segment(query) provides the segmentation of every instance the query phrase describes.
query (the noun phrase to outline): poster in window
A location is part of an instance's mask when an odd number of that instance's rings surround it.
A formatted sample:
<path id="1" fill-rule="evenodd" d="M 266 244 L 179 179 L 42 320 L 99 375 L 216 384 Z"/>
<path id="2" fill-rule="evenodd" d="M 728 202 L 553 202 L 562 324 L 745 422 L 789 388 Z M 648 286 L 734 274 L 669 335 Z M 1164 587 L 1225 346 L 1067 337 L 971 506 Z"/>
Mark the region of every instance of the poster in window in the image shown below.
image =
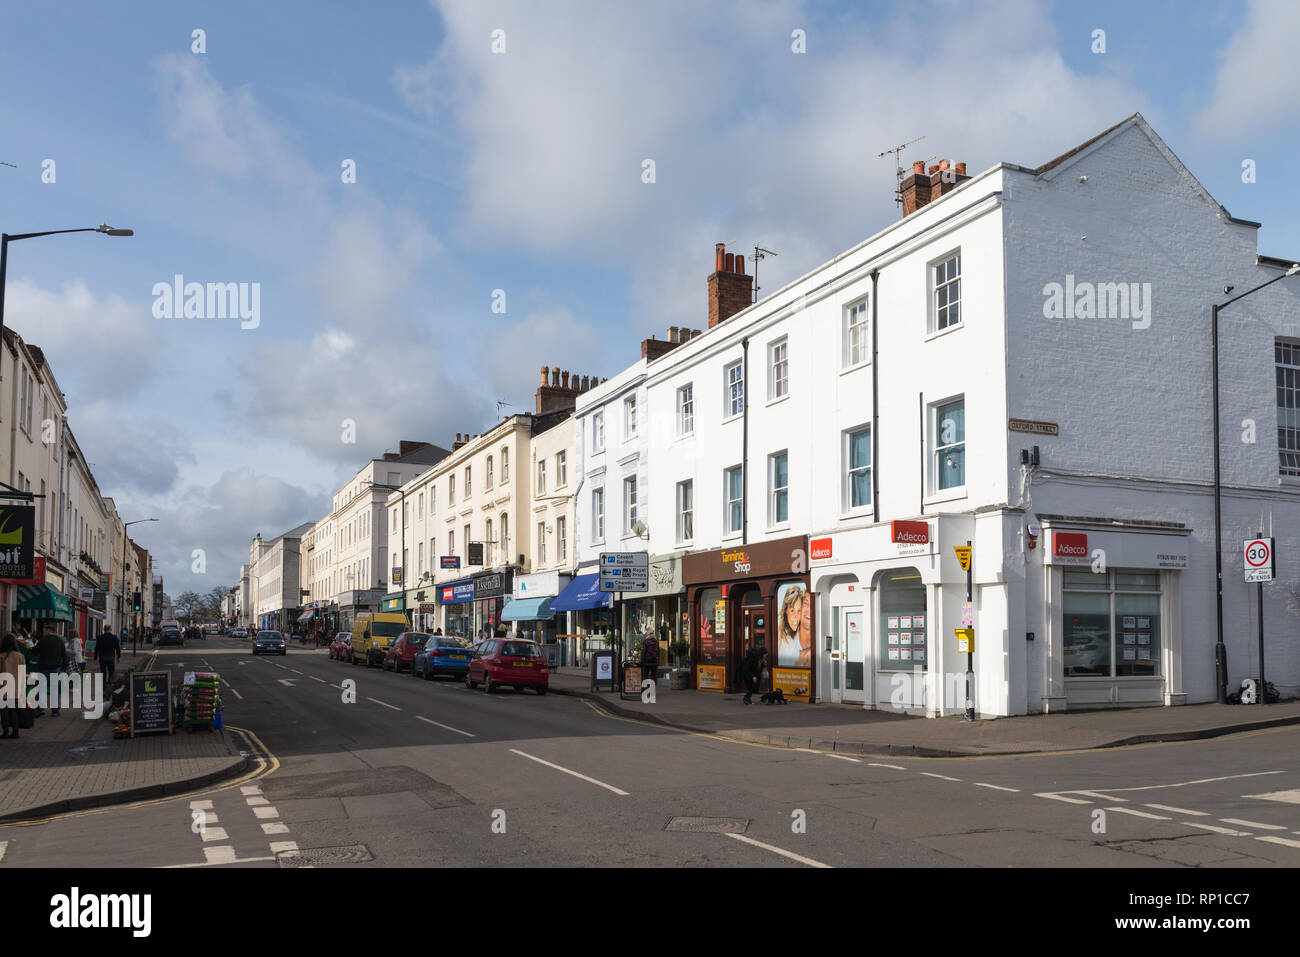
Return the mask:
<path id="1" fill-rule="evenodd" d="M 899 649 L 896 647 L 889 647 L 888 650 L 888 660 L 899 660 Z"/>
<path id="2" fill-rule="evenodd" d="M 777 645 L 777 666 L 784 668 L 810 669 L 812 665 L 811 597 L 804 585 L 798 582 L 790 582 L 779 586 L 777 593 L 777 607 L 779 611 Z"/>
<path id="3" fill-rule="evenodd" d="M 912 637 L 910 632 L 902 632 L 900 635 L 900 645 L 911 645 Z"/>
<path id="4" fill-rule="evenodd" d="M 920 629 L 925 628 L 924 615 L 912 615 L 912 627 L 915 629 Z"/>
<path id="5" fill-rule="evenodd" d="M 912 626 L 912 616 L 903 616 L 900 621 L 900 627 L 907 629 L 910 629 Z"/>
<path id="6" fill-rule="evenodd" d="M 888 635 L 888 644 L 893 645 L 897 645 L 899 642 L 899 636 L 897 632 L 889 632 Z"/>
<path id="7" fill-rule="evenodd" d="M 1136 634 L 1132 632 L 1125 632 L 1123 636 L 1123 644 L 1128 645 L 1132 645 L 1136 643 Z"/>
<path id="8" fill-rule="evenodd" d="M 887 627 L 890 629 L 897 629 L 899 626 L 899 620 L 898 616 L 887 616 Z"/>
<path id="9" fill-rule="evenodd" d="M 1151 651 L 1150 647 L 1139 647 L 1137 650 L 1137 658 L 1140 660 L 1144 660 L 1148 661 L 1151 660 Z"/>
<path id="10" fill-rule="evenodd" d="M 1137 648 L 1126 648 L 1123 649 L 1123 660 L 1130 661 L 1135 660 Z"/>
<path id="11" fill-rule="evenodd" d="M 1137 636 L 1138 645 L 1150 645 L 1150 641 L 1151 637 L 1149 633 L 1145 632 L 1139 632 Z"/>
<path id="12" fill-rule="evenodd" d="M 1124 616 L 1122 622 L 1124 629 L 1135 629 L 1137 626 L 1135 616 Z"/>
<path id="13" fill-rule="evenodd" d="M 1150 629 L 1150 618 L 1145 616 L 1137 616 L 1137 627 L 1140 629 Z"/>
<path id="14" fill-rule="evenodd" d="M 901 648 L 901 656 L 902 660 L 911 660 L 911 648 Z"/>
<path id="15" fill-rule="evenodd" d="M 914 646 L 920 645 L 924 645 L 925 641 L 925 637 L 923 633 L 917 632 L 912 632 L 912 641 Z"/>

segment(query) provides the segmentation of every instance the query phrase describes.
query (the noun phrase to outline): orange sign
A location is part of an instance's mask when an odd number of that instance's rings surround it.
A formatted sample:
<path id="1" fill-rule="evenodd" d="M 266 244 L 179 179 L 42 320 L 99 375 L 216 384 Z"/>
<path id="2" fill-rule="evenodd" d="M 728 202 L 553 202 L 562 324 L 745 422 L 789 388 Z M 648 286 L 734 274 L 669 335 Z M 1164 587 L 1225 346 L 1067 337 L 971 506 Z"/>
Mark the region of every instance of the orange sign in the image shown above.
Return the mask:
<path id="1" fill-rule="evenodd" d="M 807 669 L 771 668 L 771 675 L 772 688 L 781 690 L 786 699 L 806 702 L 810 701 L 811 679 L 811 671 Z"/>
<path id="2" fill-rule="evenodd" d="M 697 690 L 723 691 L 725 684 L 725 666 L 697 665 Z"/>
<path id="3" fill-rule="evenodd" d="M 640 667 L 627 667 L 624 672 L 624 693 L 629 694 L 641 694 L 642 670 Z"/>

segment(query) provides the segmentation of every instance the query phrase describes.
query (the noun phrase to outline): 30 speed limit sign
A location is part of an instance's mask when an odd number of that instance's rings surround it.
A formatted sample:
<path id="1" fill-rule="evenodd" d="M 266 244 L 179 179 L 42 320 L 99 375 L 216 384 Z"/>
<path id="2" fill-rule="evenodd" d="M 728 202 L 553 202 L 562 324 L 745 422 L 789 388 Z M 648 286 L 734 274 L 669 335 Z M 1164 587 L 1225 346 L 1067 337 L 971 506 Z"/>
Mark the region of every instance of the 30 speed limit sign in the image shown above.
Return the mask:
<path id="1" fill-rule="evenodd" d="M 1270 537 L 1246 541 L 1244 545 L 1244 566 L 1246 582 L 1266 582 L 1274 579 L 1274 556 L 1273 541 Z"/>

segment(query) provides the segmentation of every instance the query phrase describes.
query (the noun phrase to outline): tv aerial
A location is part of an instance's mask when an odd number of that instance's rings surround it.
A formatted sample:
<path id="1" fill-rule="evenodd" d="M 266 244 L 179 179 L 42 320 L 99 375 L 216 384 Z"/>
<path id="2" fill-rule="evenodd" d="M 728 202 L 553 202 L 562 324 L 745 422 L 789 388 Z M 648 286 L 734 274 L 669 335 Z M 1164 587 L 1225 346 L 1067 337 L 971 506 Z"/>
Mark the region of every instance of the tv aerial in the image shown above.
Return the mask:
<path id="1" fill-rule="evenodd" d="M 762 259 L 769 255 L 774 256 L 779 255 L 776 252 L 756 244 L 754 247 L 753 264 L 754 274 L 753 301 L 757 303 L 759 290 L 758 279 L 758 262 Z"/>
<path id="2" fill-rule="evenodd" d="M 879 153 L 878 157 L 882 158 L 890 154 L 894 154 L 896 171 L 896 204 L 902 206 L 902 193 L 901 186 L 904 176 L 900 155 L 905 148 L 925 138 L 925 136 L 920 136 Z"/>

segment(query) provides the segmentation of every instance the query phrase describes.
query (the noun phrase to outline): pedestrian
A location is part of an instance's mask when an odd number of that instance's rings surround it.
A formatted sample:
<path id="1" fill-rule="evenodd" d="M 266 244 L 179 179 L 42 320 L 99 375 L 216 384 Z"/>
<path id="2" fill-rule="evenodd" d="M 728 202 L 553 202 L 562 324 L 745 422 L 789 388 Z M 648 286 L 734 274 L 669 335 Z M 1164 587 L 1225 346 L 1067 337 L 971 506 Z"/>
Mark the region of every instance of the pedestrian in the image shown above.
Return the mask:
<path id="1" fill-rule="evenodd" d="M 767 650 L 763 645 L 749 648 L 742 662 L 740 671 L 742 680 L 746 688 L 746 693 L 743 698 L 743 702 L 747 705 L 752 703 L 752 695 L 758 691 L 759 681 L 764 669 Z"/>
<path id="2" fill-rule="evenodd" d="M 65 640 L 69 671 L 79 675 L 84 669 L 84 658 L 81 637 L 75 633 L 69 635 Z"/>
<path id="3" fill-rule="evenodd" d="M 117 636 L 110 630 L 106 630 L 100 637 L 96 645 L 95 656 L 99 663 L 106 688 L 111 691 L 115 670 L 116 659 L 120 656 L 122 647 Z"/>
<path id="4" fill-rule="evenodd" d="M 643 671 L 643 677 L 657 682 L 657 675 L 660 652 L 660 646 L 657 638 L 653 632 L 649 632 L 644 639 L 641 650 L 641 664 Z"/>
<path id="5" fill-rule="evenodd" d="M 8 675 L 7 683 L 12 689 L 13 698 L 0 697 L 0 728 L 4 732 L 0 739 L 18 738 L 19 726 L 19 711 L 25 696 L 25 689 L 21 683 L 21 677 L 25 669 L 25 658 L 19 650 L 15 636 L 9 632 L 0 643 L 0 675 Z"/>
<path id="6" fill-rule="evenodd" d="M 60 702 L 58 677 L 68 666 L 68 653 L 65 641 L 51 630 L 43 633 L 36 643 L 36 649 L 39 670 L 46 679 L 46 697 L 49 701 L 51 716 L 58 716 L 60 712 Z"/>

